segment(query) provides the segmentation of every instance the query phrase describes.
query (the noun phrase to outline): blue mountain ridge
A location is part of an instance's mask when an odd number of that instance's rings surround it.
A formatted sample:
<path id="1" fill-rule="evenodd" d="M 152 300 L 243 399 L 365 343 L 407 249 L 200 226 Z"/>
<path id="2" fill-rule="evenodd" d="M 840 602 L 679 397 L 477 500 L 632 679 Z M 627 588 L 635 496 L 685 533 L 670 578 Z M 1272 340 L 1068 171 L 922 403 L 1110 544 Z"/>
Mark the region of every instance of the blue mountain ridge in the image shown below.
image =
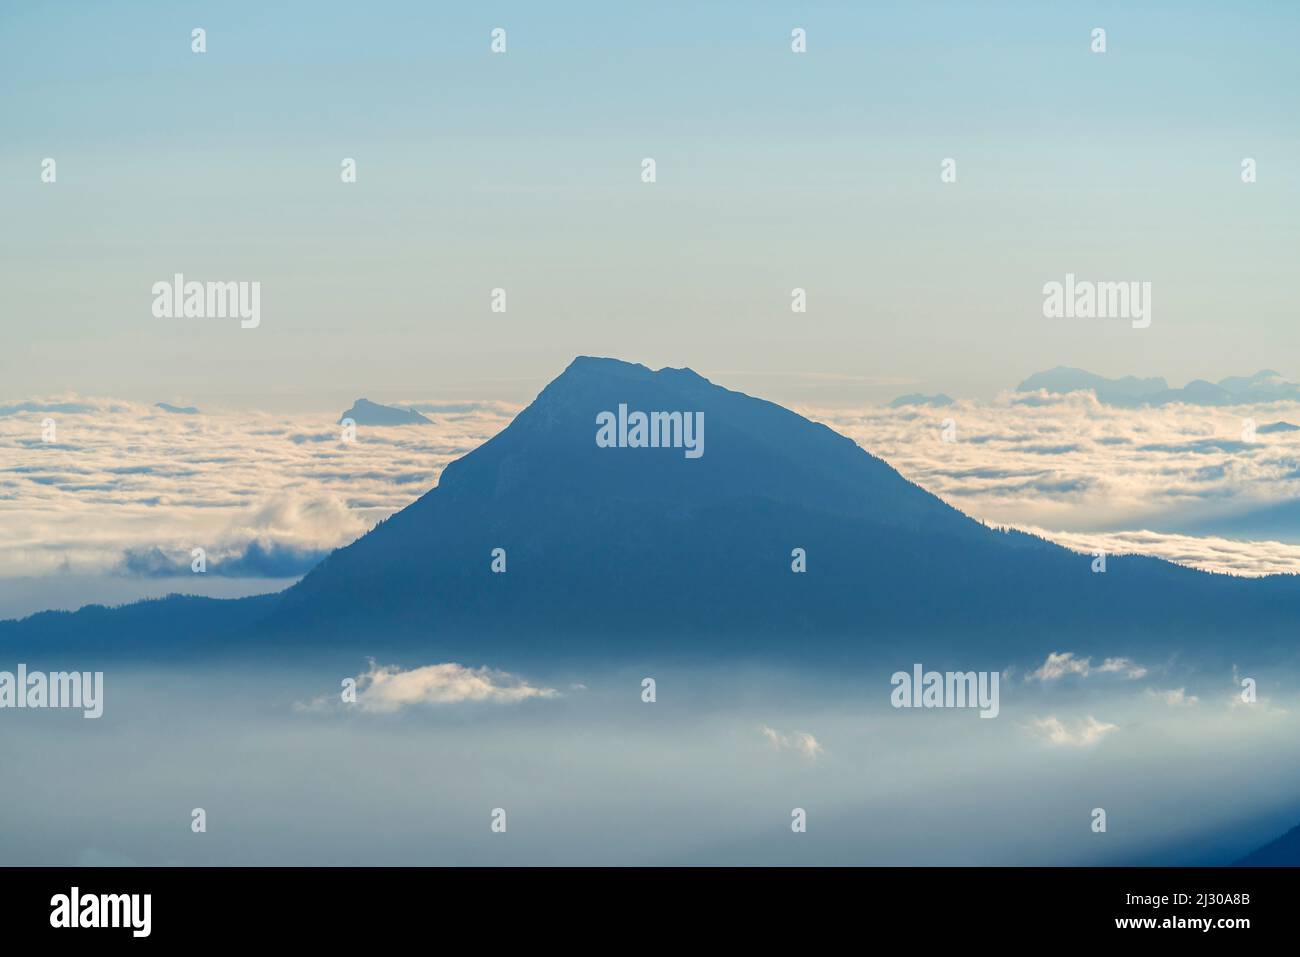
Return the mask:
<path id="1" fill-rule="evenodd" d="M 431 425 L 433 422 L 416 410 L 388 406 L 372 402 L 365 398 L 358 398 L 353 405 L 340 416 L 339 423 L 350 419 L 359 425 L 372 426 Z"/>
<path id="2" fill-rule="evenodd" d="M 1092 391 L 1100 402 L 1121 407 L 1136 408 L 1176 403 L 1206 406 L 1221 406 L 1300 399 L 1300 384 L 1289 382 L 1273 370 L 1263 369 L 1250 376 L 1228 376 L 1215 383 L 1197 379 L 1180 388 L 1171 388 L 1163 377 L 1141 379 L 1136 377 L 1109 378 L 1076 368 L 1058 367 L 1031 375 L 1015 388 L 1020 393 L 1043 391 L 1052 394 L 1065 394 L 1077 391 Z"/>
<path id="3" fill-rule="evenodd" d="M 502 666 L 571 660 L 595 664 L 660 656 L 791 660 L 828 665 L 869 657 L 1001 667 L 1011 657 L 1038 658 L 1053 650 L 1141 657 L 1185 653 L 1201 661 L 1295 661 L 1294 623 L 1300 613 L 1300 580 L 1290 575 L 1250 580 L 1204 573 L 1147 557 L 1110 557 L 1105 575 L 1090 572 L 1091 559 L 1030 535 L 987 528 L 926 492 L 850 440 L 773 403 L 719 387 L 688 369 L 650 369 L 614 359 L 579 357 L 498 435 L 445 468 L 438 486 L 323 562 L 281 594 L 237 601 L 175 598 L 112 609 L 91 608 L 0 623 L 0 647 L 11 649 L 122 648 L 144 658 L 203 653 L 402 655 L 428 660 L 472 660 Z M 704 454 L 689 459 L 680 448 L 600 448 L 595 441 L 598 413 L 627 409 L 704 413 Z M 807 572 L 791 572 L 793 548 L 806 549 Z M 507 572 L 492 573 L 491 552 L 506 549 Z"/>

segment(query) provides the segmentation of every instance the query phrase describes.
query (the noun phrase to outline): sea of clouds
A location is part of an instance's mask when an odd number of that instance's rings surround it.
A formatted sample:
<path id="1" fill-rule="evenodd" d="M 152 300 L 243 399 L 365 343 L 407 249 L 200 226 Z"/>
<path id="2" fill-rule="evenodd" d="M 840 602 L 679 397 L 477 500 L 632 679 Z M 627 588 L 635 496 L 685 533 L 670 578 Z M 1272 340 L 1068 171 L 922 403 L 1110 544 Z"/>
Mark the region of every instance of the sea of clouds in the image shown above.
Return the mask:
<path id="1" fill-rule="evenodd" d="M 222 595 L 270 590 L 301 575 L 329 551 L 351 541 L 434 486 L 444 466 L 479 445 L 508 424 L 515 407 L 491 403 L 423 403 L 435 426 L 358 427 L 356 442 L 344 443 L 337 413 L 287 415 L 234 410 L 179 414 L 140 403 L 62 395 L 49 399 L 0 404 L 0 583 L 0 617 L 38 610 L 32 601 L 54 601 L 57 607 L 72 607 L 105 593 L 117 601 L 171 590 Z M 48 582 L 56 578 L 76 583 L 86 596 L 66 595 L 14 583 Z M 204 548 L 208 568 L 202 576 L 191 572 L 192 549 Z M 43 422 L 54 420 L 54 442 L 43 441 Z"/>
<path id="2" fill-rule="evenodd" d="M 996 721 L 962 709 L 894 709 L 889 703 L 891 665 L 830 676 L 745 668 L 654 667 L 658 702 L 641 700 L 642 671 L 589 668 L 566 674 L 519 674 L 474 662 L 357 663 L 357 703 L 340 702 L 342 672 L 256 665 L 200 673 L 114 668 L 105 675 L 107 707 L 101 720 L 44 708 L 13 711 L 0 724 L 0 749 L 17 774 L 0 809 L 0 858 L 11 864 L 824 864 L 1217 864 L 1232 861 L 1295 825 L 1300 774 L 1296 675 L 1258 672 L 1260 700 L 1243 704 L 1235 671 L 1200 672 L 1185 660 L 1143 662 L 1144 675 L 1060 650 L 1052 656 L 1008 664 Z M 807 834 L 790 831 L 793 808 L 807 811 Z M 193 808 L 206 810 L 207 832 L 190 831 Z M 1095 807 L 1109 815 L 1106 834 L 1090 829 Z M 489 828 L 497 807 L 509 814 L 506 834 Z"/>
<path id="3" fill-rule="evenodd" d="M 1249 575 L 1300 571 L 1300 528 L 1277 526 L 1265 536 L 1231 534 L 1235 521 L 1300 497 L 1300 432 L 1263 430 L 1276 422 L 1300 424 L 1300 403 L 1286 402 L 1234 407 L 1209 407 L 1175 404 L 1154 408 L 1126 409 L 1100 403 L 1089 391 L 1065 395 L 1007 392 L 990 401 L 960 400 L 943 407 L 802 408 L 798 411 L 843 433 L 955 507 L 989 524 L 1024 528 L 1081 551 L 1140 552 L 1205 569 Z M 951 418 L 955 441 L 943 441 L 944 423 Z M 1253 441 L 1246 439 L 1247 419 L 1256 423 Z M 1218 534 L 1202 532 L 1211 523 Z"/>
<path id="4" fill-rule="evenodd" d="M 0 618 L 97 601 L 113 602 L 176 591 L 229 596 L 277 589 L 300 576 L 329 551 L 351 541 L 434 486 L 444 465 L 477 447 L 507 425 L 519 407 L 497 402 L 406 402 L 431 417 L 432 426 L 359 427 L 356 443 L 343 443 L 337 412 L 281 414 L 212 408 L 185 415 L 142 403 L 67 395 L 0 404 Z M 984 522 L 1030 529 L 1081 551 L 1142 552 L 1203 568 L 1249 575 L 1300 571 L 1300 526 L 1260 535 L 1205 534 L 1199 526 L 1300 498 L 1300 433 L 1262 429 L 1275 422 L 1300 423 L 1300 404 L 1290 402 L 1234 408 L 1173 405 L 1129 410 L 1101 404 L 1090 394 L 1006 393 L 990 401 L 961 400 L 942 408 L 876 406 L 798 409 L 853 438 L 928 490 Z M 191 573 L 191 553 L 198 546 L 207 554 L 207 573 Z M 57 441 L 43 442 L 44 421 L 54 420 Z M 941 438 L 946 418 L 955 426 L 954 442 Z M 1243 438 L 1248 418 L 1258 427 L 1251 442 Z"/>

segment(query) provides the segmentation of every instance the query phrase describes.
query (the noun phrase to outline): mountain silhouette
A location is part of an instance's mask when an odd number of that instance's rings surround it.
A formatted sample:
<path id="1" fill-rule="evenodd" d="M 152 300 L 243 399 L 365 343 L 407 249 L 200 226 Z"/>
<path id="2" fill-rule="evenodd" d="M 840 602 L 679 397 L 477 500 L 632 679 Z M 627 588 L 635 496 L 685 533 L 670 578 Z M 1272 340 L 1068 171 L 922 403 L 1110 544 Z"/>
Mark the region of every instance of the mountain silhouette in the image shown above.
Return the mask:
<path id="1" fill-rule="evenodd" d="M 947 395 L 942 393 L 931 395 L 916 393 L 911 393 L 894 398 L 889 404 L 890 408 L 899 408 L 911 406 L 921 406 L 942 407 L 952 405 L 954 400 Z"/>
<path id="2" fill-rule="evenodd" d="M 1066 367 L 1058 367 L 1032 375 L 1017 386 L 1016 391 L 1021 392 L 1045 391 L 1049 393 L 1062 394 L 1078 391 L 1093 391 L 1100 402 L 1125 406 L 1133 406 L 1149 403 L 1153 396 L 1170 391 L 1166 380 L 1159 377 L 1142 379 L 1131 376 L 1115 379 L 1104 377 L 1081 369 Z"/>
<path id="3" fill-rule="evenodd" d="M 1300 580 L 1289 576 L 1250 580 L 1200 572 L 1151 558 L 1108 556 L 1106 573 L 1091 572 L 1092 558 L 1026 534 L 989 528 L 921 489 L 843 435 L 774 404 L 717 386 L 689 369 L 650 369 L 613 359 L 578 358 L 498 435 L 445 468 L 436 487 L 350 545 L 337 550 L 280 596 L 258 598 L 255 613 L 219 608 L 240 602 L 188 602 L 204 622 L 186 630 L 166 601 L 153 603 L 168 628 L 158 628 L 157 644 L 195 649 L 209 643 L 302 655 L 313 649 L 344 649 L 353 654 L 405 653 L 498 664 L 567 659 L 614 661 L 652 656 L 761 657 L 825 664 L 869 657 L 1001 668 L 1011 658 L 1064 650 L 1139 658 L 1183 652 L 1221 662 L 1246 652 L 1293 659 L 1293 623 L 1300 610 Z M 692 458 L 685 447 L 602 447 L 596 442 L 601 413 L 617 413 L 640 411 L 702 416 L 701 455 Z M 9 648 L 111 642 L 113 610 L 46 614 L 0 625 L 0 643 Z M 132 627 L 149 632 L 148 616 L 132 605 Z M 793 550 L 803 549 L 807 571 L 792 572 Z M 504 549 L 505 572 L 493 572 L 495 549 Z"/>
<path id="4" fill-rule="evenodd" d="M 165 412 L 182 415 L 198 415 L 200 410 L 196 407 L 188 406 L 183 407 L 164 402 L 156 402 L 155 407 Z"/>
<path id="5" fill-rule="evenodd" d="M 339 419 L 340 424 L 350 418 L 358 425 L 376 426 L 431 425 L 432 421 L 417 411 L 378 404 L 364 398 L 359 398 Z"/>
<path id="6" fill-rule="evenodd" d="M 1261 370 L 1250 376 L 1228 376 L 1216 383 L 1197 379 L 1180 388 L 1170 388 L 1166 380 L 1160 377 L 1141 379 L 1131 376 L 1112 379 L 1074 368 L 1058 367 L 1034 374 L 1017 386 L 1017 392 L 1043 391 L 1054 394 L 1063 394 L 1077 391 L 1093 391 L 1101 403 L 1131 408 L 1177 403 L 1206 406 L 1221 406 L 1248 403 L 1300 399 L 1300 385 L 1286 380 L 1273 370 Z"/>

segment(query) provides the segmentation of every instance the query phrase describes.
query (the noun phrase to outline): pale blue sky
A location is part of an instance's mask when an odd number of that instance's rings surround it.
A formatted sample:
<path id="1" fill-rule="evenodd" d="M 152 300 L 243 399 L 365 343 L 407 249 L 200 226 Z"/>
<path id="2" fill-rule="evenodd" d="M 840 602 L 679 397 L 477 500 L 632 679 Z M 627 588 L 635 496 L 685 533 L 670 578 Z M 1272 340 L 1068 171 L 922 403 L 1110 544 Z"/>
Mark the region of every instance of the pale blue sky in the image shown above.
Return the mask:
<path id="1" fill-rule="evenodd" d="M 25 3 L 0 6 L 0 282 L 0 400 L 61 392 L 268 405 L 447 395 L 526 400 L 576 354 L 613 355 L 652 365 L 689 365 L 724 382 L 784 401 L 868 401 L 916 390 L 986 395 L 1054 364 L 1077 365 L 1103 373 L 1217 378 L 1266 366 L 1300 379 L 1300 329 L 1292 278 L 1300 255 L 1300 3 L 910 3 L 459 4 L 423 3 Z M 1041 285 L 1065 275 L 1153 282 L 1152 327 L 1042 319 Z M 178 271 L 190 278 L 262 282 L 262 326 L 153 318 L 149 287 Z M 1238 164 L 1248 155 L 1259 162 L 1259 183 L 1241 185 Z M 509 53 L 489 53 L 489 30 L 508 29 Z M 359 183 L 339 183 L 342 157 L 358 159 Z M 791 287 L 808 289 L 809 313 L 790 313 Z M 507 288 L 509 312 L 489 312 L 489 290 Z M 808 54 L 788 50 L 793 26 L 808 29 Z M 40 160 L 58 160 L 58 184 L 39 183 Z M 958 183 L 940 184 L 939 162 L 957 158 Z M 193 26 L 208 30 L 208 53 L 189 52 Z M 658 183 L 639 182 L 643 156 L 658 160 Z M 1090 53 L 1089 32 L 1107 29 L 1108 53 Z"/>

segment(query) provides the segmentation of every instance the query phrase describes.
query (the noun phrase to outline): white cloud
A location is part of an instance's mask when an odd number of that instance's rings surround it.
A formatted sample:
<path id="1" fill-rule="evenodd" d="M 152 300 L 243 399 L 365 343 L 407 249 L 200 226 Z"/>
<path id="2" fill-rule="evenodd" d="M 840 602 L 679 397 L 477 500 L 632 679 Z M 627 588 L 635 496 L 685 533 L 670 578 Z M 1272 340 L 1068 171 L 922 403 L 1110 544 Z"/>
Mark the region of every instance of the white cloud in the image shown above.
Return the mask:
<path id="1" fill-rule="evenodd" d="M 1174 689 L 1161 690 L 1155 689 L 1147 689 L 1147 694 L 1163 701 L 1171 707 L 1188 706 L 1194 706 L 1200 701 L 1196 695 L 1187 695 L 1185 688 L 1180 688 Z"/>
<path id="2" fill-rule="evenodd" d="M 1091 554 L 1099 548 L 1109 555 L 1137 554 L 1152 555 L 1202 570 L 1228 573 L 1252 577 L 1273 574 L 1290 574 L 1300 572 L 1300 545 L 1271 541 L 1244 541 L 1211 536 L 1195 536 L 1156 532 L 1146 530 L 1078 533 L 1049 530 L 1020 524 L 1019 529 L 1051 540 L 1082 554 Z"/>
<path id="3" fill-rule="evenodd" d="M 1134 663 L 1131 659 L 1124 657 L 1104 659 L 1102 665 L 1096 669 L 1098 673 L 1123 673 L 1127 679 L 1136 680 L 1145 677 L 1148 672 L 1147 667 Z"/>
<path id="4" fill-rule="evenodd" d="M 1118 725 L 1102 722 L 1090 715 L 1072 729 L 1055 716 L 1031 719 L 1031 727 L 1042 738 L 1051 744 L 1057 746 L 1083 747 L 1095 744 L 1104 736 L 1118 730 Z"/>
<path id="5" fill-rule="evenodd" d="M 371 661 L 370 670 L 357 677 L 357 705 L 362 711 L 374 713 L 390 713 L 412 705 L 434 705 L 472 702 L 515 703 L 532 698 L 550 698 L 559 696 L 559 692 L 551 688 L 535 686 L 514 675 L 483 667 L 472 669 L 453 662 L 429 665 L 404 671 L 395 666 L 380 666 Z"/>
<path id="6" fill-rule="evenodd" d="M 392 713 L 411 706 L 429 706 L 471 703 L 510 704 L 534 698 L 552 698 L 561 696 L 554 688 L 533 685 L 516 675 L 483 667 L 469 668 L 453 662 L 435 664 L 404 670 L 396 666 L 380 666 L 372 660 L 368 671 L 355 677 L 355 704 L 344 703 L 342 692 L 323 695 L 306 702 L 295 703 L 294 708 L 301 712 L 316 713 L 355 709 L 368 713 Z"/>
<path id="7" fill-rule="evenodd" d="M 1091 658 L 1077 658 L 1073 652 L 1051 652 L 1040 667 L 1026 675 L 1026 681 L 1035 680 L 1044 682 L 1057 680 L 1068 675 L 1075 675 L 1085 678 L 1093 674 L 1123 674 L 1128 680 L 1137 680 L 1149 673 L 1146 667 L 1135 663 L 1130 659 L 1125 657 L 1105 658 L 1101 665 L 1094 668 L 1091 664 Z"/>
<path id="8" fill-rule="evenodd" d="M 824 749 L 812 734 L 800 731 L 796 731 L 791 734 L 785 734 L 763 724 L 759 729 L 761 734 L 778 750 L 794 750 L 810 760 L 814 760 L 825 753 Z"/>
<path id="9" fill-rule="evenodd" d="M 1077 674 L 1085 676 L 1089 673 L 1089 665 L 1090 659 L 1077 659 L 1073 652 L 1056 653 L 1052 652 L 1047 657 L 1043 665 L 1027 675 L 1027 680 L 1049 681 L 1058 679 L 1068 674 Z"/>

